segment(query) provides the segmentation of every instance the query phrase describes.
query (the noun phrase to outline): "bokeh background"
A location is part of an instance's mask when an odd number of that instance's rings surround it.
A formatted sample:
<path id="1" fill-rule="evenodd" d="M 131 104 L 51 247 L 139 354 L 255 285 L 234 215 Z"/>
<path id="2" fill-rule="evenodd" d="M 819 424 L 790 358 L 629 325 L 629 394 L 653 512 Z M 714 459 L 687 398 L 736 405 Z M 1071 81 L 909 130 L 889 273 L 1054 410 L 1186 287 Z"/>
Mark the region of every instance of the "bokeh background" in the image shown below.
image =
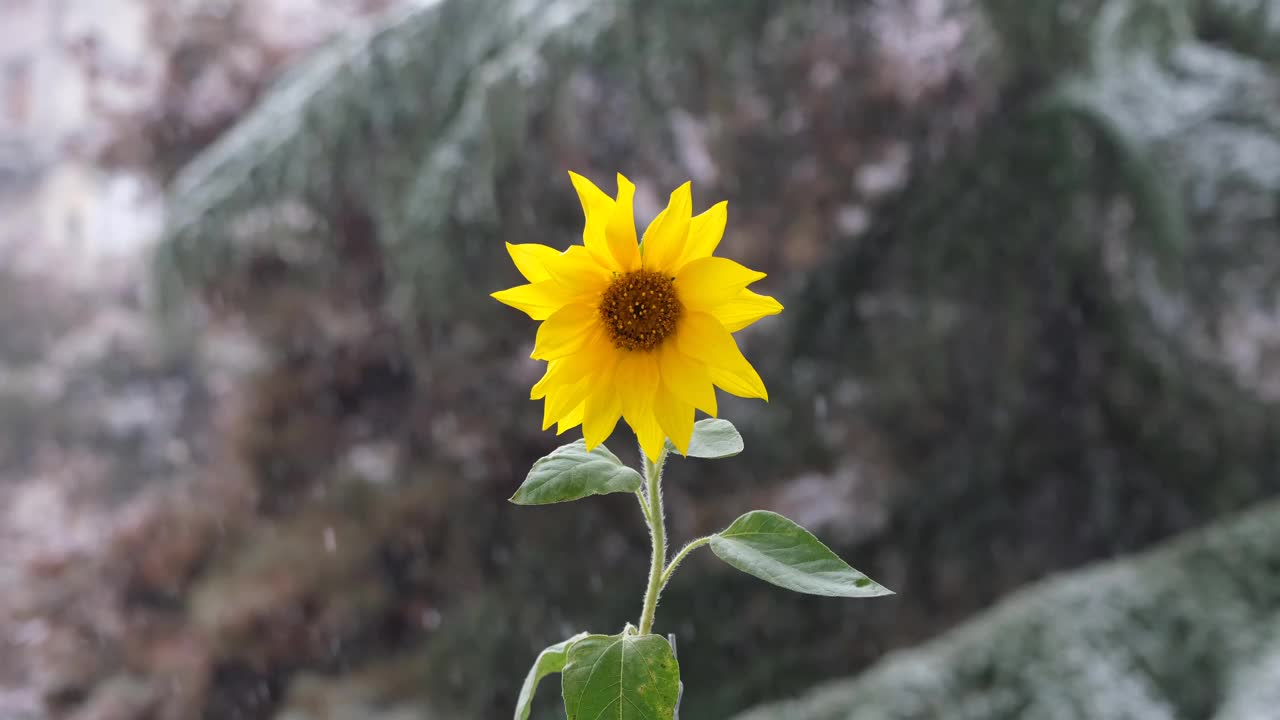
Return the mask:
<path id="1" fill-rule="evenodd" d="M 766 507 L 794 517 L 898 596 L 860 602 L 793 596 L 696 554 L 666 593 L 656 629 L 678 634 L 686 720 L 1262 719 L 1280 717 L 1280 488 L 1280 3 L 1275 0 L 438 0 L 0 0 L 0 720 L 483 720 L 509 717 L 520 679 L 539 648 L 583 629 L 614 632 L 639 612 L 648 542 L 631 497 L 523 509 L 505 503 L 532 461 L 558 444 L 527 397 L 534 325 L 487 294 L 518 282 L 502 241 L 569 245 L 581 236 L 581 213 L 565 171 L 581 171 L 609 190 L 619 169 L 638 182 L 637 219 L 647 223 L 672 187 L 692 177 L 697 208 L 731 201 L 724 253 L 771 274 L 760 286 L 788 307 L 739 336 L 770 388 L 772 403 L 722 402 L 748 449 L 731 461 L 678 461 L 667 476 L 671 531 L 678 542 L 718 529 L 747 508 Z M 545 682 L 537 718 L 557 718 L 555 679 Z M 636 456 L 623 429 L 609 443 L 626 460 Z"/>

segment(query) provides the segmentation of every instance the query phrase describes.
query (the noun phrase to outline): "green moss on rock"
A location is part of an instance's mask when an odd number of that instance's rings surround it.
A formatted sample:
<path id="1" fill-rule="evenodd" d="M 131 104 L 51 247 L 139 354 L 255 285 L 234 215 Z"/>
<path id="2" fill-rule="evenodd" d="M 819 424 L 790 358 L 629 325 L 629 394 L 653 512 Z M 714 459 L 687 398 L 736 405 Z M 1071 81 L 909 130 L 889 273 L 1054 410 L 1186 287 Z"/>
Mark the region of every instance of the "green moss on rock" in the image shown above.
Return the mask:
<path id="1" fill-rule="evenodd" d="M 1263 717 L 1274 708 L 1280 677 L 1280 505 L 1270 504 L 1181 538 L 1148 553 L 1057 576 L 1020 591 L 961 627 L 917 648 L 895 652 L 857 678 L 824 685 L 799 698 L 743 713 L 736 720 L 920 720 L 945 717 L 951 720 L 1069 720 L 1095 718 L 1133 719 L 1201 717 L 1219 720 Z"/>

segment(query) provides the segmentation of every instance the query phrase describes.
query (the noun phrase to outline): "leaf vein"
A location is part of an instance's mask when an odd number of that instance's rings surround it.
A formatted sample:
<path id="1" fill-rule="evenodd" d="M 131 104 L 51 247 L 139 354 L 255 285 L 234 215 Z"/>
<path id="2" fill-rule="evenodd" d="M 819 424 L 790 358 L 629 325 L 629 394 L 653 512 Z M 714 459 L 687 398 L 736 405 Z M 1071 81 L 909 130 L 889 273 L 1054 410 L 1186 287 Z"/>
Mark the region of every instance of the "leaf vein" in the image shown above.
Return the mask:
<path id="1" fill-rule="evenodd" d="M 614 647 L 622 642 L 621 638 L 605 648 L 596 659 L 592 666 L 591 670 L 578 695 L 577 703 L 580 707 L 582 703 L 582 698 L 586 691 L 590 686 L 590 682 L 596 672 L 599 668 L 605 657 L 608 653 Z"/>

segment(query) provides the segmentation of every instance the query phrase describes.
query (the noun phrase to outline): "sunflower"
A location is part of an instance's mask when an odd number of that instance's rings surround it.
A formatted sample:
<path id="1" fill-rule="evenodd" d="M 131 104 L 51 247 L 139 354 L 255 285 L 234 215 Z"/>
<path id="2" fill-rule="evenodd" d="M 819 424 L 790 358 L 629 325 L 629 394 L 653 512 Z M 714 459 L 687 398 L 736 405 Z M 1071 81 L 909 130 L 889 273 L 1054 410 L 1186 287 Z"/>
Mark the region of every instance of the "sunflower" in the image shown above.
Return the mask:
<path id="1" fill-rule="evenodd" d="M 548 362 L 545 375 L 532 388 L 531 399 L 544 399 L 543 430 L 556 423 L 559 434 L 580 424 L 588 450 L 603 442 L 613 431 L 620 417 L 633 429 L 646 456 L 655 462 L 667 437 L 682 454 L 687 454 L 697 408 L 714 417 L 718 411 L 715 387 L 741 397 L 767 399 L 767 391 L 758 373 L 742 354 L 731 334 L 783 309 L 775 299 L 749 291 L 746 286 L 766 276 L 728 259 L 713 256 L 727 223 L 725 201 L 694 217 L 689 182 L 672 191 L 668 205 L 651 223 L 638 244 L 633 212 L 634 184 L 619 174 L 617 199 L 611 198 L 583 176 L 569 173 L 586 215 L 583 243 L 562 252 L 540 244 L 506 244 L 511 257 L 528 284 L 493 293 L 493 297 L 541 322 L 531 358 Z"/>

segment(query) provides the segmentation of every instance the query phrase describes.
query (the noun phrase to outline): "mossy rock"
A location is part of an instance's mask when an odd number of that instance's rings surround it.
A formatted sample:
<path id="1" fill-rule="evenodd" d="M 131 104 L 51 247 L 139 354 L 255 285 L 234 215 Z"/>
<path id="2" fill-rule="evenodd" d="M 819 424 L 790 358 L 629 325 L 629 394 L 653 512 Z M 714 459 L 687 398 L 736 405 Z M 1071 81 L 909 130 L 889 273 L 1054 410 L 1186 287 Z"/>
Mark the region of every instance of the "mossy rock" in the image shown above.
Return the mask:
<path id="1" fill-rule="evenodd" d="M 919 647 L 894 653 L 855 679 L 823 685 L 797 699 L 759 708 L 738 716 L 736 720 L 920 720 L 943 717 L 956 720 L 1060 720 L 1105 718 L 1141 720 L 1194 717 L 1231 720 L 1268 717 L 1280 695 L 1280 507 L 1272 503 L 1183 537 L 1144 554 L 1053 577 L 1021 591 L 957 629 Z"/>

